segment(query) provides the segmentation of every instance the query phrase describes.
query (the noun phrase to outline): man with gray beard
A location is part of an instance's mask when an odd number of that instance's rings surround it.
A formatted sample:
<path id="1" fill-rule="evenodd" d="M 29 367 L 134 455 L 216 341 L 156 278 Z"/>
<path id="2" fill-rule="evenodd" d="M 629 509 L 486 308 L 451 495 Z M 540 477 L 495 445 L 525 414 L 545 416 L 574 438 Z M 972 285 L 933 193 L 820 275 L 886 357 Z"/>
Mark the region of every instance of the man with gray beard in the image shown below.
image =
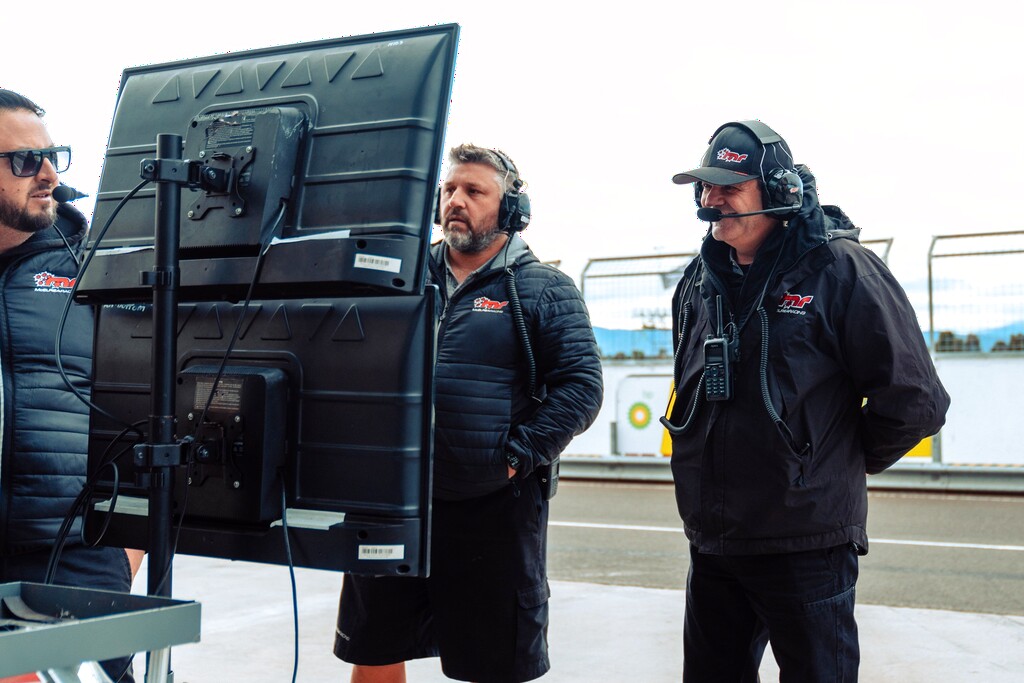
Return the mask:
<path id="1" fill-rule="evenodd" d="M 444 674 L 453 679 L 486 683 L 529 681 L 548 671 L 547 635 L 549 590 L 546 572 L 546 537 L 549 499 L 553 493 L 559 455 L 573 437 L 590 426 L 602 405 L 602 370 L 592 328 L 581 295 L 568 275 L 539 262 L 518 234 L 530 220 L 529 201 L 515 165 L 502 152 L 466 144 L 450 150 L 450 170 L 441 186 L 437 217 L 445 238 L 431 248 L 429 278 L 440 289 L 441 301 L 434 393 L 435 423 L 434 478 L 430 576 L 425 578 L 345 576 L 335 642 L 335 655 L 354 664 L 352 683 L 405 682 L 405 660 L 439 656 Z"/>

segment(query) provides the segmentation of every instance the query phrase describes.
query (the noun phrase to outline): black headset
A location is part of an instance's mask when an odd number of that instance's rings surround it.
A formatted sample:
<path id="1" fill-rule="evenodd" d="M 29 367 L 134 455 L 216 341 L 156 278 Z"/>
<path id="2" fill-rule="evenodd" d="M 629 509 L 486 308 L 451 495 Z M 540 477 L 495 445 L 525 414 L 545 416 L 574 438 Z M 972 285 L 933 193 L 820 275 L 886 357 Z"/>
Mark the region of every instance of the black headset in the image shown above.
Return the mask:
<path id="1" fill-rule="evenodd" d="M 505 173 L 513 176 L 512 186 L 504 193 L 499 206 L 498 225 L 501 230 L 509 233 L 522 231 L 529 225 L 531 218 L 531 210 L 529 197 L 522 189 L 524 185 L 515 166 L 509 157 L 499 150 L 493 148 L 491 151 L 498 157 L 505 169 Z M 440 186 L 435 196 L 434 223 L 441 225 L 441 215 Z"/>
<path id="2" fill-rule="evenodd" d="M 791 218 L 803 203 L 803 181 L 795 170 L 792 155 L 783 144 L 783 138 L 767 125 L 757 120 L 727 122 L 716 129 L 709 140 L 709 145 L 724 128 L 732 126 L 743 128 L 756 137 L 762 148 L 762 184 L 764 209 L 771 209 L 792 207 L 793 213 L 776 213 L 779 218 Z M 766 171 L 763 166 L 771 145 L 777 145 L 776 149 L 789 158 L 789 167 L 777 166 Z M 704 183 L 694 182 L 695 201 L 698 207 L 702 208 L 701 197 Z"/>
<path id="3" fill-rule="evenodd" d="M 505 192 L 499 208 L 498 225 L 506 232 L 516 232 L 521 231 L 527 227 L 531 219 L 531 212 L 529 196 L 522 190 L 524 184 L 520 178 L 518 171 L 512 161 L 500 150 L 494 149 L 493 151 L 503 163 L 507 174 L 511 174 L 514 178 L 511 187 Z"/>

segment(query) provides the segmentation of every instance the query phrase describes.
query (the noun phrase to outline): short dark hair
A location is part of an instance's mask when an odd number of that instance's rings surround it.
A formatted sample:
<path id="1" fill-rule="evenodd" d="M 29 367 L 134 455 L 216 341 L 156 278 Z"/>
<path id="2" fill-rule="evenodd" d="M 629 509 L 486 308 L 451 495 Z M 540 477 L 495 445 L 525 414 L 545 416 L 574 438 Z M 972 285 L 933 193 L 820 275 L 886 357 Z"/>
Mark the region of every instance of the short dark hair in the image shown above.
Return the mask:
<path id="1" fill-rule="evenodd" d="M 10 90 L 0 88 L 0 111 L 27 110 L 32 112 L 41 117 L 45 114 L 44 110 L 28 98 L 20 94 Z"/>

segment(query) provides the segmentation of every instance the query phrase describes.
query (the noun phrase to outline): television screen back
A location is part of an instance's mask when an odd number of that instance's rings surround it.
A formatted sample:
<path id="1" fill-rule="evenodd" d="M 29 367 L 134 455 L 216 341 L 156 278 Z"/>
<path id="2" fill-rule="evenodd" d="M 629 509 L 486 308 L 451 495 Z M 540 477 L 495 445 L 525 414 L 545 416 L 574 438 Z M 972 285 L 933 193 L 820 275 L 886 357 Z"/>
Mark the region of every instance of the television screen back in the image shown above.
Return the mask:
<path id="1" fill-rule="evenodd" d="M 78 300 L 104 303 L 149 300 L 149 289 L 140 285 L 139 273 L 152 268 L 156 226 L 156 182 L 151 182 L 125 201 L 157 157 L 157 135 L 181 136 L 181 170 L 162 160 L 165 175 L 177 172 L 182 189 L 179 221 L 182 300 L 241 299 L 259 266 L 255 295 L 267 298 L 422 292 L 453 76 L 459 27 L 446 25 L 248 51 L 126 69 L 122 76 L 90 232 L 90 247 L 110 221 L 79 287 Z"/>

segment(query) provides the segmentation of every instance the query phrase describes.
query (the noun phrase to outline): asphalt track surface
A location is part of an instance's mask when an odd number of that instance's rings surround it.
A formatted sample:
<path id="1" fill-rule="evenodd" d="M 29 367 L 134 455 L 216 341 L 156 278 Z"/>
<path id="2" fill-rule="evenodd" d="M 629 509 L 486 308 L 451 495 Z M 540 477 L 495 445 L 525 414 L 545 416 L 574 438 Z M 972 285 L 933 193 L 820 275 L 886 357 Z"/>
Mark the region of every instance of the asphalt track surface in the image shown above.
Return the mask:
<path id="1" fill-rule="evenodd" d="M 914 492 L 870 492 L 869 497 L 869 554 L 861 558 L 858 603 L 1014 615 L 1024 615 L 1024 496 L 961 495 Z M 683 590 L 688 565 L 686 540 L 681 529 L 671 485 L 566 482 L 552 503 L 552 524 L 549 536 L 549 574 L 552 579 Z"/>
<path id="2" fill-rule="evenodd" d="M 870 683 L 1019 683 L 1024 680 L 1024 497 L 887 493 L 870 493 L 870 554 L 862 559 L 857 609 L 862 651 L 860 680 Z M 553 503 L 549 545 L 549 572 L 552 583 L 550 640 L 553 666 L 544 683 L 660 683 L 680 680 L 682 612 L 687 555 L 670 485 L 565 481 Z M 174 647 L 171 657 L 176 683 L 243 681 L 290 682 L 296 642 L 288 568 L 180 555 L 175 560 L 173 598 L 199 601 L 202 606 L 202 642 Z M 333 572 L 297 569 L 298 682 L 347 682 L 352 668 L 331 654 L 341 575 Z M 446 682 L 436 658 L 408 664 L 410 683 Z M 778 680 L 778 669 L 768 652 L 761 668 L 762 681 Z M 139 680 L 146 666 L 141 654 L 135 661 Z M 145 590 L 145 563 L 135 591 Z"/>

